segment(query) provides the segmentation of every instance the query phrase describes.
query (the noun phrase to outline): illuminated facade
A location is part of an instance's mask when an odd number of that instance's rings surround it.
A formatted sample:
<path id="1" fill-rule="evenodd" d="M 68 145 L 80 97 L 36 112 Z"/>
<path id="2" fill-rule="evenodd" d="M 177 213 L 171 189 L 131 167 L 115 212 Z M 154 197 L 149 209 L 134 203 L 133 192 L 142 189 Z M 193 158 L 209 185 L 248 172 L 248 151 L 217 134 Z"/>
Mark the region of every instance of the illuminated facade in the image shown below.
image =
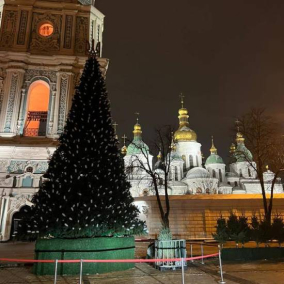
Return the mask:
<path id="1" fill-rule="evenodd" d="M 252 161 L 252 155 L 245 145 L 245 139 L 239 131 L 236 136 L 236 145 L 232 144 L 230 151 L 232 159 L 227 167 L 222 159 L 218 154 L 212 136 L 212 146 L 210 150 L 211 154 L 204 162 L 201 151 L 201 144 L 197 142 L 197 134 L 189 127 L 188 112 L 184 106 L 182 100 L 182 106 L 179 110 L 179 128 L 174 134 L 175 145 L 171 154 L 169 185 L 168 191 L 170 195 L 220 194 L 261 194 L 262 190 L 259 181 L 256 177 L 255 165 Z M 152 156 L 150 155 L 148 146 L 142 141 L 142 136 L 141 125 L 137 124 L 134 127 L 134 140 L 128 147 L 124 146 L 122 150 L 124 157 L 126 169 L 132 187 L 131 192 L 134 197 L 153 195 L 155 194 L 152 183 L 152 179 L 143 171 L 136 170 L 129 173 L 131 161 L 140 160 L 146 164 L 148 155 L 150 164 L 152 167 Z M 271 189 L 271 183 L 275 174 L 268 170 L 264 173 L 265 187 L 266 192 L 269 193 Z M 159 154 L 154 169 L 158 173 L 160 178 L 163 179 L 163 173 L 159 168 L 164 158 Z M 281 182 L 281 178 L 278 178 L 274 188 L 274 193 L 283 193 L 283 186 Z M 139 145 L 143 145 L 144 155 L 136 149 L 137 141 Z M 164 194 L 163 181 L 159 186 L 160 190 L 160 194 Z"/>
<path id="2" fill-rule="evenodd" d="M 10 239 L 17 229 L 17 220 L 25 211 L 26 206 L 30 206 L 33 194 L 37 191 L 41 181 L 41 177 L 48 167 L 48 161 L 55 150 L 57 144 L 56 140 L 63 131 L 65 120 L 71 103 L 75 88 L 79 81 L 82 69 L 86 59 L 87 42 L 94 39 L 96 43 L 100 42 L 100 56 L 102 52 L 102 41 L 104 25 L 104 15 L 96 9 L 94 0 L 64 0 L 60 1 L 50 0 L 0 0 L 1 23 L 0 42 L 0 240 Z M 108 59 L 99 58 L 102 71 L 105 75 L 108 65 Z"/>

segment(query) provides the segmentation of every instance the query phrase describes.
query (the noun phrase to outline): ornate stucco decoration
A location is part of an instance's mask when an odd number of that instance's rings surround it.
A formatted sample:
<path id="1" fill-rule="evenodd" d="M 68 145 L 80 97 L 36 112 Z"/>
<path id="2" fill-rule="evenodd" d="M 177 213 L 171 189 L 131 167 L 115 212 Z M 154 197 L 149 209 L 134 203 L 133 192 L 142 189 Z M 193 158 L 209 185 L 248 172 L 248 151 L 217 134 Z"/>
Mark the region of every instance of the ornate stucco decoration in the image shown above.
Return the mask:
<path id="1" fill-rule="evenodd" d="M 83 5 L 91 5 L 92 4 L 92 0 L 77 0 Z"/>
<path id="2" fill-rule="evenodd" d="M 0 42 L 0 46 L 8 48 L 13 46 L 14 41 L 14 37 L 16 33 L 16 28 L 18 12 L 13 10 L 12 11 L 8 10 L 7 9 L 4 13 L 3 19 L 2 22 L 2 30 Z"/>
<path id="3" fill-rule="evenodd" d="M 30 46 L 31 50 L 34 50 L 44 52 L 55 51 L 59 51 L 60 47 L 60 36 L 62 20 L 62 15 L 50 14 L 45 13 L 45 14 L 34 13 L 33 16 L 33 20 L 31 36 L 31 42 Z M 40 24 L 41 24 L 45 22 L 50 23 L 53 25 L 54 31 L 50 36 L 46 37 L 41 36 L 38 31 L 39 29 Z"/>
<path id="4" fill-rule="evenodd" d="M 86 51 L 86 42 L 88 38 L 88 18 L 84 17 L 77 17 L 76 20 L 76 38 L 75 49 L 76 53 L 81 55 L 85 55 Z"/>

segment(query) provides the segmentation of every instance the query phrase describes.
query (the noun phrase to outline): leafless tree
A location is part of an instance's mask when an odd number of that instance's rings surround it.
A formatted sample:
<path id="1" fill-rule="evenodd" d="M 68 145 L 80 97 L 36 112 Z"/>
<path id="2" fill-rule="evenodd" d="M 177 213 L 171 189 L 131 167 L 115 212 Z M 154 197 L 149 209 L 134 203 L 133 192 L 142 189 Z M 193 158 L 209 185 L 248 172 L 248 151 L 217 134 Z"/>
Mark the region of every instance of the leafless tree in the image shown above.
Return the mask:
<path id="1" fill-rule="evenodd" d="M 251 152 L 252 158 L 247 151 L 237 150 L 234 156 L 241 157 L 248 162 L 250 166 L 254 169 L 261 186 L 265 216 L 267 222 L 271 223 L 271 217 L 273 205 L 274 188 L 277 181 L 284 169 L 284 139 L 278 123 L 271 116 L 267 115 L 265 109 L 261 108 L 254 108 L 242 116 L 237 122 L 239 133 L 243 134 L 246 142 L 246 146 Z M 270 198 L 267 194 L 266 196 L 264 174 L 267 164 L 275 174 L 273 179 L 271 182 L 271 189 Z"/>
<path id="2" fill-rule="evenodd" d="M 155 130 L 156 138 L 151 144 L 153 153 L 160 153 L 161 159 L 159 170 L 155 170 L 150 160 L 149 151 L 144 144 L 138 143 L 132 140 L 131 144 L 139 151 L 141 156 L 137 155 L 133 155 L 131 161 L 131 165 L 128 165 L 134 170 L 142 171 L 150 178 L 151 182 L 151 186 L 154 190 L 158 205 L 160 213 L 163 228 L 169 228 L 170 201 L 169 200 L 169 182 L 171 171 L 171 167 L 173 148 L 172 141 L 172 132 L 173 128 L 170 126 L 164 126 Z M 161 184 L 165 192 L 165 204 L 163 204 L 161 197 Z"/>

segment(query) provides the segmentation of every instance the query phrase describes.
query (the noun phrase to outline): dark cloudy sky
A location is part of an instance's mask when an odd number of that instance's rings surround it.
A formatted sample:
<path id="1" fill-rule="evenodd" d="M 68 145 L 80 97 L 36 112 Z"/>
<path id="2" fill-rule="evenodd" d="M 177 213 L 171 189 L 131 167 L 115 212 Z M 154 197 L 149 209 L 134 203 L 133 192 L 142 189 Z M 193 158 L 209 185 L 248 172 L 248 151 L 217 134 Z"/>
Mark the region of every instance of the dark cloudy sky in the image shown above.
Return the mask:
<path id="1" fill-rule="evenodd" d="M 103 55 L 111 60 L 107 76 L 107 85 L 111 101 L 113 118 L 119 123 L 118 132 L 121 137 L 125 133 L 131 138 L 136 110 L 141 113 L 141 122 L 143 129 L 143 137 L 146 142 L 152 138 L 154 126 L 169 124 L 178 124 L 177 113 L 180 106 L 178 93 L 182 92 L 186 95 L 185 104 L 189 112 L 190 127 L 196 131 L 205 156 L 209 155 L 210 136 L 214 135 L 219 154 L 226 158 L 231 141 L 231 128 L 235 118 L 245 112 L 251 107 L 264 106 L 280 121 L 284 121 L 284 0 L 180 0 L 176 1 L 162 0 L 96 0 L 96 7 L 106 15 L 105 23 Z"/>

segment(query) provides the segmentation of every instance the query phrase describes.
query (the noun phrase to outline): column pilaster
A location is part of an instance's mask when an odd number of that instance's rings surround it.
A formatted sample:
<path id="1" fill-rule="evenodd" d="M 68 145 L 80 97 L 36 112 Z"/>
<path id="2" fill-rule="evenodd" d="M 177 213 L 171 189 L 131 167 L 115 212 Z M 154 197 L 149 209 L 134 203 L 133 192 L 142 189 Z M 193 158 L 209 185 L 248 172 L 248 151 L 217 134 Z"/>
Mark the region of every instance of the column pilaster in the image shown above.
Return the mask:
<path id="1" fill-rule="evenodd" d="M 57 95 L 55 100 L 54 115 L 54 122 L 53 129 L 55 137 L 58 137 L 63 131 L 68 112 L 68 103 L 70 99 L 70 96 L 74 95 L 73 94 L 73 80 L 74 74 L 70 72 L 60 72 L 60 70 L 57 74 Z"/>
<path id="2" fill-rule="evenodd" d="M 21 69 L 7 69 L 7 75 L 5 79 L 4 88 L 4 96 L 2 110 L 0 118 L 1 123 L 0 128 L 0 136 L 5 137 L 12 137 L 16 135 L 17 131 L 17 121 L 19 113 L 21 94 L 21 88 L 22 88 L 25 70 Z"/>
<path id="3" fill-rule="evenodd" d="M 26 91 L 23 87 L 23 89 L 21 89 L 20 108 L 19 116 L 18 120 L 17 125 L 17 135 L 23 134 L 21 132 L 23 125 L 24 121 L 23 112 L 24 103 L 25 99 Z"/>

